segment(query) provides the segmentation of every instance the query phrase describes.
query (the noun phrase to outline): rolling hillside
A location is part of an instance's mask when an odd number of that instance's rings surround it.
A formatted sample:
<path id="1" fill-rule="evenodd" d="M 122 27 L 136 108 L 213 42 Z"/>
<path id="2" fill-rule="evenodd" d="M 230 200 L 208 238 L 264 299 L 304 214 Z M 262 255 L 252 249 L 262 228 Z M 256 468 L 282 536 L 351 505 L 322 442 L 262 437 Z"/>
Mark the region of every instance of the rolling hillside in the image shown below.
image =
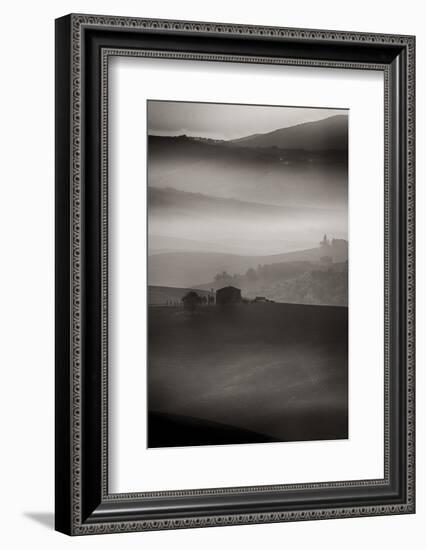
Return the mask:
<path id="1" fill-rule="evenodd" d="M 149 357 L 148 374 L 149 446 L 158 447 L 193 445 L 329 439 L 348 438 L 348 372 L 347 368 L 348 310 L 344 307 L 312 306 L 280 304 L 242 304 L 231 308 L 205 307 L 192 314 L 173 307 L 149 308 Z"/>
<path id="2" fill-rule="evenodd" d="M 310 249 L 269 256 L 242 256 L 233 254 L 194 252 L 180 252 L 160 253 L 150 256 L 148 260 L 148 278 L 149 284 L 158 286 L 195 287 L 207 284 L 214 280 L 215 275 L 224 271 L 230 274 L 243 274 L 250 268 L 255 268 L 260 264 L 273 264 L 287 262 L 318 262 L 325 252 L 319 247 Z M 347 261 L 347 247 L 334 247 L 328 253 L 335 262 Z"/>
<path id="3" fill-rule="evenodd" d="M 182 213 L 188 216 L 195 216 L 199 211 L 205 216 L 213 215 L 225 217 L 234 216 L 264 219 L 265 216 L 276 218 L 300 218 L 302 210 L 305 216 L 316 216 L 321 215 L 326 216 L 335 215 L 336 211 L 331 208 L 318 208 L 306 206 L 302 207 L 298 206 L 267 204 L 220 197 L 199 193 L 188 192 L 169 187 L 165 188 L 148 187 L 147 198 L 151 215 L 158 215 L 157 211 L 167 212 L 172 209 L 174 214 Z"/>

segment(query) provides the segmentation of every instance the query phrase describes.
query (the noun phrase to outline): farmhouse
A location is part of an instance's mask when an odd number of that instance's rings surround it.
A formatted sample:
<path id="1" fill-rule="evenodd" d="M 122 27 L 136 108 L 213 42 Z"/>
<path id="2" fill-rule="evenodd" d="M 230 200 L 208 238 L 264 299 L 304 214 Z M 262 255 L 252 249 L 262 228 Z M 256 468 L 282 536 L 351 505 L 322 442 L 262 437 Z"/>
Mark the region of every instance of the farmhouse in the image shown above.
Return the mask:
<path id="1" fill-rule="evenodd" d="M 216 293 L 216 304 L 220 305 L 227 304 L 233 304 L 242 302 L 241 290 L 235 287 L 231 286 L 227 286 L 217 290 Z"/>
<path id="2" fill-rule="evenodd" d="M 191 311 L 195 310 L 202 302 L 202 297 L 198 295 L 195 291 L 189 291 L 189 292 L 185 294 L 182 298 L 182 302 L 185 308 Z"/>

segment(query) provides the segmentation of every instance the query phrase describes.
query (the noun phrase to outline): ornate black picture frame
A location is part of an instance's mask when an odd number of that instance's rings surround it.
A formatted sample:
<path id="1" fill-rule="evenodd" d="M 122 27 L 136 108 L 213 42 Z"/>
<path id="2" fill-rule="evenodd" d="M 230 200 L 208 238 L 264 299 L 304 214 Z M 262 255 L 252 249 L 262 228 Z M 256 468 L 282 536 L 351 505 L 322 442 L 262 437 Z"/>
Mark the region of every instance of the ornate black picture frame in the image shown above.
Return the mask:
<path id="1" fill-rule="evenodd" d="M 71 535 L 77 535 L 180 528 L 415 513 L 414 410 L 414 267 L 415 37 L 407 36 L 145 19 L 73 14 L 56 20 L 56 448 L 56 530 Z M 111 494 L 108 490 L 107 451 L 108 447 L 107 260 L 108 199 L 107 140 L 108 105 L 107 86 L 108 58 L 116 55 L 158 58 L 201 60 L 373 70 L 384 72 L 385 166 L 385 274 L 384 478 L 371 480 L 154 492 L 150 493 Z"/>

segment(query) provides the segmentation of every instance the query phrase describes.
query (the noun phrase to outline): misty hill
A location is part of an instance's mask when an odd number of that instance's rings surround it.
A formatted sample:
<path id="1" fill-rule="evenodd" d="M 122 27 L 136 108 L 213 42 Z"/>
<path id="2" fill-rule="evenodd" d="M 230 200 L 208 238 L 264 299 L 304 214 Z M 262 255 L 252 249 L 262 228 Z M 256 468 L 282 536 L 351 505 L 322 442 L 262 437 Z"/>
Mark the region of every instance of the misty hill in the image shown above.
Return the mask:
<path id="1" fill-rule="evenodd" d="M 258 134 L 235 140 L 214 140 L 184 136 L 148 136 L 148 145 L 150 160 L 155 160 L 160 156 L 169 155 L 169 162 L 173 161 L 177 167 L 190 158 L 195 158 L 206 161 L 212 161 L 219 160 L 226 163 L 236 162 L 240 164 L 243 162 L 252 165 L 258 163 L 282 163 L 303 164 L 307 162 L 314 162 L 318 164 L 347 164 L 347 137 L 331 134 L 327 136 L 318 131 L 314 132 L 313 136 L 305 141 L 304 132 L 309 136 L 309 129 L 300 130 L 296 127 L 291 127 L 264 134 Z"/>
<path id="2" fill-rule="evenodd" d="M 277 238 L 272 241 L 261 236 L 257 239 L 253 238 L 248 241 L 243 236 L 233 235 L 222 241 L 214 241 L 176 237 L 172 237 L 160 234 L 150 233 L 148 236 L 148 244 L 149 256 L 160 253 L 181 252 L 206 252 L 227 253 L 252 256 L 257 254 L 256 247 L 260 250 L 260 255 L 268 255 L 277 254 L 283 250 L 292 250 L 296 248 L 294 239 L 282 237 L 283 238 Z M 307 240 L 306 242 L 299 241 L 299 247 L 303 248 L 310 245 L 311 241 Z"/>
<path id="3" fill-rule="evenodd" d="M 149 285 L 162 286 L 181 287 L 190 288 L 194 285 L 198 285 L 213 280 L 215 274 L 221 271 L 229 271 L 233 273 L 238 273 L 249 268 L 256 258 L 240 256 L 232 254 L 195 252 L 172 252 L 170 253 L 159 253 L 148 257 L 148 277 Z"/>
<path id="4" fill-rule="evenodd" d="M 335 240 L 335 246 L 330 246 L 326 251 L 321 247 L 295 252 L 290 252 L 282 254 L 263 256 L 244 256 L 240 255 L 209 252 L 182 252 L 160 253 L 148 257 L 148 280 L 150 285 L 185 287 L 190 288 L 210 283 L 218 273 L 226 272 L 230 274 L 243 274 L 250 268 L 257 268 L 258 265 L 288 262 L 319 262 L 324 255 L 328 256 L 335 262 L 342 262 L 348 259 L 347 241 Z"/>
<path id="5" fill-rule="evenodd" d="M 204 251 L 224 252 L 224 247 L 219 243 L 191 239 L 161 235 L 153 234 L 148 234 L 148 240 L 149 254 L 183 251 Z M 232 251 L 227 249 L 225 252 Z"/>
<path id="6" fill-rule="evenodd" d="M 248 217 L 253 221 L 253 216 L 262 218 L 271 216 L 280 218 L 289 216 L 300 217 L 302 213 L 307 216 L 318 216 L 318 214 L 335 215 L 336 211 L 330 208 L 301 207 L 267 204 L 240 200 L 233 198 L 225 198 L 198 193 L 183 191 L 170 187 L 164 188 L 154 187 L 148 186 L 148 205 L 151 213 L 158 215 L 157 210 L 165 212 L 172 209 L 174 214 L 184 213 L 188 215 L 201 212 L 204 217 L 212 214 L 223 217 L 229 215 L 233 217 L 238 216 Z"/>
<path id="7" fill-rule="evenodd" d="M 259 148 L 277 148 L 283 150 L 329 151 L 333 150 L 340 151 L 347 151 L 348 145 L 348 115 L 337 115 L 318 121 L 305 123 L 290 127 L 277 130 L 262 134 L 256 134 L 232 141 L 232 144 L 240 147 Z"/>
<path id="8" fill-rule="evenodd" d="M 223 197 L 185 191 L 169 187 L 163 188 L 149 186 L 148 194 L 149 254 L 173 252 L 192 252 L 196 251 L 235 254 L 243 256 L 268 255 L 285 251 L 308 249 L 312 242 L 316 242 L 324 228 L 340 236 L 345 236 L 347 229 L 347 217 L 344 209 L 334 209 L 326 205 L 327 195 L 323 197 L 324 207 L 313 207 L 305 205 L 281 204 L 268 204 L 229 197 Z M 241 187 L 248 181 L 241 177 Z M 281 193 L 283 202 L 287 194 Z M 191 284 L 195 281 L 189 281 L 184 284 Z M 255 185 L 263 185 L 262 181 Z M 268 189 L 264 189 L 265 196 Z"/>
<path id="9" fill-rule="evenodd" d="M 219 273 L 215 276 L 214 281 L 198 287 L 201 291 L 205 289 L 217 289 L 226 286 L 234 286 L 241 289 L 243 296 L 248 299 L 253 299 L 260 295 L 275 302 L 288 303 L 347 306 L 348 300 L 348 262 L 331 263 L 327 262 L 305 262 L 288 262 L 260 265 L 256 269 L 250 268 L 246 273 L 230 275 L 226 272 Z"/>
<path id="10" fill-rule="evenodd" d="M 348 242 L 344 239 L 334 239 L 325 247 L 320 247 L 285 253 L 286 254 L 273 255 L 266 258 L 274 261 L 268 263 L 291 262 L 319 262 L 323 256 L 329 256 L 333 262 L 343 262 L 348 260 Z"/>
<path id="11" fill-rule="evenodd" d="M 186 137 L 148 136 L 148 185 L 152 188 L 173 189 L 185 192 L 198 193 L 220 198 L 231 198 L 243 201 L 273 205 L 313 206 L 319 208 L 336 208 L 346 212 L 347 198 L 347 150 L 309 151 L 298 149 L 281 150 L 276 147 L 247 147 L 225 141 L 219 142 Z M 337 231 L 334 227 L 329 230 Z"/>

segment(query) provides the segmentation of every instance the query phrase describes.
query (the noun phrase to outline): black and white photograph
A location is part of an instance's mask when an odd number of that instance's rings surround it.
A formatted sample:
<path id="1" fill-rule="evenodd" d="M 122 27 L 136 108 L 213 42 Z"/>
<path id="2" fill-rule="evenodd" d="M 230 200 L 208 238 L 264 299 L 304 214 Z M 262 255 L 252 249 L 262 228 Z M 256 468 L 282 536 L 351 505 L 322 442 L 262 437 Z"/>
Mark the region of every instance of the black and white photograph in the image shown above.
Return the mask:
<path id="1" fill-rule="evenodd" d="M 348 439 L 348 431 L 348 110 L 323 107 L 256 105 L 147 100 L 148 323 L 148 448 Z"/>

